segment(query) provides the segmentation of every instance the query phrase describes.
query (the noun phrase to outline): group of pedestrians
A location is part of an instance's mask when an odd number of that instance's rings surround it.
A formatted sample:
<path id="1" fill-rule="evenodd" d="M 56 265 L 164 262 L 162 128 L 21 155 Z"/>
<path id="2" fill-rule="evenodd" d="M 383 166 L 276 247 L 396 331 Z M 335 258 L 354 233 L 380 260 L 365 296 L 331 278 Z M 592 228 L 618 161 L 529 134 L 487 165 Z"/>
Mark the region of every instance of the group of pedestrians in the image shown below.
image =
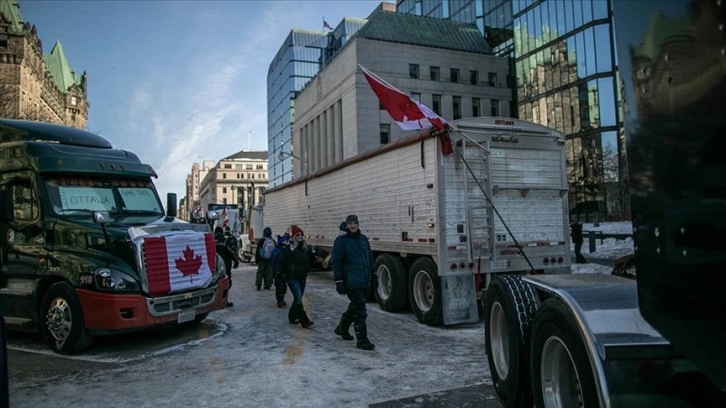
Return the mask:
<path id="1" fill-rule="evenodd" d="M 357 347 L 364 350 L 374 350 L 375 346 L 368 338 L 366 320 L 367 316 L 366 305 L 369 288 L 375 276 L 373 255 L 367 237 L 360 232 L 357 215 L 349 215 L 340 226 L 340 233 L 334 242 L 332 253 L 333 274 L 337 293 L 347 296 L 350 302 L 347 309 L 342 315 L 339 323 L 333 331 L 345 340 L 354 340 L 349 330 L 353 325 Z M 299 324 L 304 328 L 310 328 L 314 324 L 305 310 L 302 300 L 305 290 L 307 277 L 315 258 L 313 248 L 306 243 L 303 229 L 293 224 L 283 235 L 279 236 L 276 243 L 272 237 L 272 230 L 268 227 L 263 230 L 263 237 L 257 244 L 256 262 L 258 266 L 255 283 L 257 290 L 270 289 L 274 282 L 277 306 L 281 308 L 288 306 L 284 299 L 288 287 L 294 298 L 288 312 L 288 321 L 292 324 Z"/>

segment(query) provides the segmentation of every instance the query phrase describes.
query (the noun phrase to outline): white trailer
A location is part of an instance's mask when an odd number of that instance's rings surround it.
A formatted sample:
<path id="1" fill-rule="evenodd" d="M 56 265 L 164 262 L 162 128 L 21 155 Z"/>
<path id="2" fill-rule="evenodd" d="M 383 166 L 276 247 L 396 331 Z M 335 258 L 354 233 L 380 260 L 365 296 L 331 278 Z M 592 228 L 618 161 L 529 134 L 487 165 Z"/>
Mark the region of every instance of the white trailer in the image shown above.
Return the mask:
<path id="1" fill-rule="evenodd" d="M 379 283 L 375 294 L 379 304 L 386 311 L 397 311 L 409 303 L 419 321 L 433 325 L 478 322 L 477 300 L 491 273 L 523 273 L 530 270 L 546 273 L 569 271 L 570 257 L 567 188 L 563 135 L 546 127 L 514 119 L 489 117 L 460 120 L 453 123 L 460 131 L 450 133 L 456 151 L 447 155 L 442 154 L 441 137 L 422 132 L 349 159 L 341 163 L 265 191 L 265 223 L 275 231 L 283 231 L 293 224 L 301 226 L 310 242 L 324 258 L 330 252 L 340 224 L 349 213 L 359 215 L 361 229 L 368 237 L 375 257 Z M 516 243 L 524 249 L 525 259 Z"/>

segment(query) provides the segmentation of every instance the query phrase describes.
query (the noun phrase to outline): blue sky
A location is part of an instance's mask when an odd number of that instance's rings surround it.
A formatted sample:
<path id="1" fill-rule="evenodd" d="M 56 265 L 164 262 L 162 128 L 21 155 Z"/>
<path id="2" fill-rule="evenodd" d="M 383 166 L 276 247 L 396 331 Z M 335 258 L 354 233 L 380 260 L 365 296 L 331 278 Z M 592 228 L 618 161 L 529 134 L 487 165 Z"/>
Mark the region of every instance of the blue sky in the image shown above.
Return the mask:
<path id="1" fill-rule="evenodd" d="M 175 192 L 180 200 L 185 194 L 185 180 L 194 162 L 220 159 L 241 150 L 267 150 L 266 79 L 269 63 L 292 28 L 303 28 L 323 31 L 323 18 L 334 28 L 343 17 L 366 18 L 381 2 L 377 0 L 309 1 L 124 1 L 118 0 L 72 1 L 18 0 L 23 20 L 36 25 L 45 53 L 49 53 L 56 40 L 60 40 L 72 68 L 78 73 L 87 72 L 90 108 L 87 129 L 109 140 L 115 147 L 135 152 L 159 174 L 156 184 L 165 205 L 167 192 Z"/>

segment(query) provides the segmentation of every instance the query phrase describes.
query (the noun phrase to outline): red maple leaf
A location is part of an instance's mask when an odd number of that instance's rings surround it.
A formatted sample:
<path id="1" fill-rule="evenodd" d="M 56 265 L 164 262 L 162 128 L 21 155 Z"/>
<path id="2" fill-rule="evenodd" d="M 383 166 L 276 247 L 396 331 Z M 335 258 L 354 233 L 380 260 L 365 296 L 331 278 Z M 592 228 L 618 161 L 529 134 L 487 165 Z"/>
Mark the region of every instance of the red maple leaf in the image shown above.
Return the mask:
<path id="1" fill-rule="evenodd" d="M 202 264 L 202 256 L 194 256 L 194 251 L 187 245 L 186 249 L 182 251 L 184 258 L 175 259 L 175 263 L 178 270 L 185 276 L 199 274 L 199 271 Z"/>

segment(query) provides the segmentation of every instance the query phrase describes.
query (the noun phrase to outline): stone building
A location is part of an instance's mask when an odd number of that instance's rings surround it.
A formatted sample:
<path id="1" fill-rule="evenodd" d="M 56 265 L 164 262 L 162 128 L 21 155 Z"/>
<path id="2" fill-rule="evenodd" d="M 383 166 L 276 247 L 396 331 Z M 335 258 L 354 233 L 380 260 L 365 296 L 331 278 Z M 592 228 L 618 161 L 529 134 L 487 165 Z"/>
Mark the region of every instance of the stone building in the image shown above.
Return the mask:
<path id="1" fill-rule="evenodd" d="M 85 72 L 78 76 L 69 65 L 61 43 L 57 40 L 49 54 L 43 54 L 43 48 L 35 26 L 22 20 L 17 0 L 0 0 L 0 117 L 41 121 L 68 125 L 78 128 L 85 128 L 88 117 L 87 85 Z"/>
<path id="2" fill-rule="evenodd" d="M 295 120 L 292 133 L 293 149 L 299 157 L 293 161 L 294 178 L 309 174 L 385 144 L 393 142 L 411 133 L 401 130 L 382 107 L 357 66 L 362 65 L 447 120 L 483 116 L 508 116 L 512 94 L 505 81 L 509 74 L 509 65 L 505 58 L 494 56 L 484 37 L 474 24 L 404 14 L 383 10 L 376 10 L 336 56 L 295 98 Z"/>
<path id="3" fill-rule="evenodd" d="M 190 174 L 187 175 L 187 188 L 186 195 L 187 209 L 179 214 L 190 221 L 195 210 L 206 214 L 209 204 L 220 204 L 233 205 L 243 210 L 252 205 L 262 204 L 263 194 L 268 186 L 268 164 L 266 151 L 247 151 L 243 150 L 219 160 L 216 164 L 212 161 L 205 161 L 201 164 L 194 163 Z"/>

